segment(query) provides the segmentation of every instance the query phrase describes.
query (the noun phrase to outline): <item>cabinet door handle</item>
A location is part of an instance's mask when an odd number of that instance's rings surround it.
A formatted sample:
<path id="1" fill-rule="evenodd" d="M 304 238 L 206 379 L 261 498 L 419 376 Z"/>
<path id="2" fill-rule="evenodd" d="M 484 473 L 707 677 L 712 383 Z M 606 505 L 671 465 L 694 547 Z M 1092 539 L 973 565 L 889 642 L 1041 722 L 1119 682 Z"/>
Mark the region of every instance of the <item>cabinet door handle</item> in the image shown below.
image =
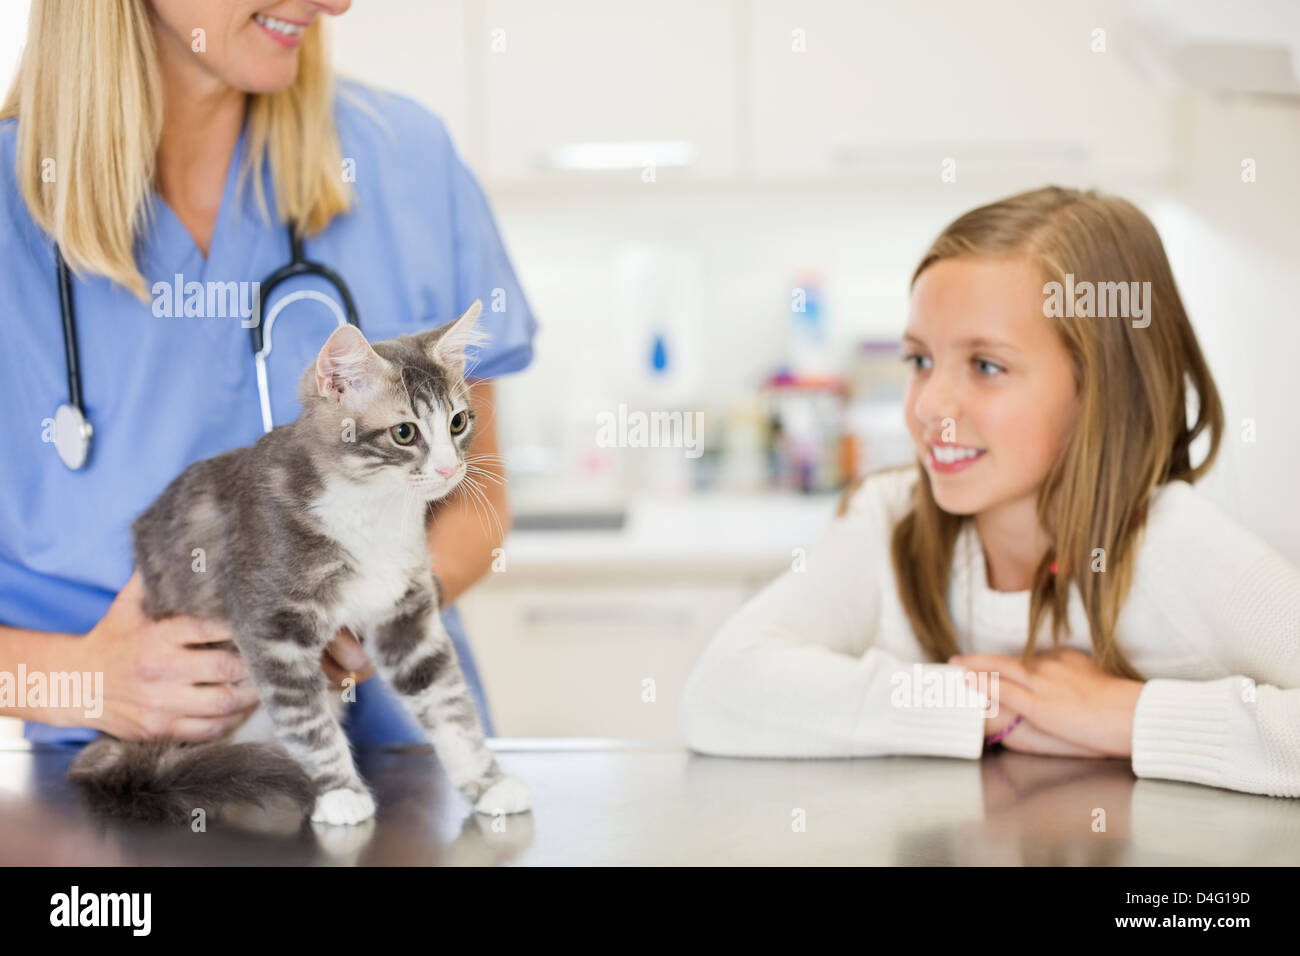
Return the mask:
<path id="1" fill-rule="evenodd" d="M 522 617 L 525 625 L 592 625 L 654 627 L 680 627 L 689 623 L 694 616 L 692 608 L 680 606 L 649 605 L 645 606 L 617 605 L 596 605 L 575 604 L 571 605 L 535 605 L 522 608 Z"/>

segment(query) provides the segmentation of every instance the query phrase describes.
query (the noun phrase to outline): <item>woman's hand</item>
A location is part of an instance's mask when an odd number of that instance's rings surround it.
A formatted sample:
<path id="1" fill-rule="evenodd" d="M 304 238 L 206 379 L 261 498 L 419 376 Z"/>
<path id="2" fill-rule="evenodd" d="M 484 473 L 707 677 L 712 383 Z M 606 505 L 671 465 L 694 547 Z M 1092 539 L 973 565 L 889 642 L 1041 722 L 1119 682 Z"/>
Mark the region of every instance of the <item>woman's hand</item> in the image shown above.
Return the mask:
<path id="1" fill-rule="evenodd" d="M 1019 712 L 1025 719 L 1001 741 L 1012 749 L 1021 749 L 1011 741 L 1028 726 L 1079 747 L 1089 749 L 1099 756 L 1130 757 L 1134 714 L 1144 682 L 1117 677 L 1102 670 L 1090 655 L 1069 648 L 1036 654 L 1033 669 L 1026 669 L 1018 657 L 1003 655 L 958 655 L 949 660 L 977 673 L 998 672 L 999 719 L 1006 713 L 1009 721 Z"/>
<path id="2" fill-rule="evenodd" d="M 242 659 L 231 642 L 227 647 L 204 647 L 231 641 L 230 632 L 224 623 L 185 616 L 152 621 L 142 612 L 143 585 L 136 570 L 99 623 L 78 642 L 75 669 L 103 673 L 103 712 L 98 718 L 86 718 L 80 710 L 51 710 L 50 721 L 61 726 L 90 726 L 126 740 L 165 736 L 187 741 L 213 740 L 236 730 L 252 713 L 260 702 Z"/>
<path id="3" fill-rule="evenodd" d="M 342 688 L 346 679 L 350 677 L 354 679 L 356 686 L 374 675 L 375 669 L 365 652 L 361 644 L 348 628 L 341 628 L 323 654 L 322 659 L 323 669 L 333 685 Z"/>

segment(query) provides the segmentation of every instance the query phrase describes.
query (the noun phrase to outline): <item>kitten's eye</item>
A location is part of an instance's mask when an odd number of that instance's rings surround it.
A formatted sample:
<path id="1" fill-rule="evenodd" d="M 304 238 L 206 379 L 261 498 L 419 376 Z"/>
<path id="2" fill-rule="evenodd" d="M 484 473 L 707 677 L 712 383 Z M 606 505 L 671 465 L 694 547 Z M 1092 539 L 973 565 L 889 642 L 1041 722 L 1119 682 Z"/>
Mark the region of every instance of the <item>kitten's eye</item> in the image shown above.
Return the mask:
<path id="1" fill-rule="evenodd" d="M 390 432 L 394 440 L 398 445 L 407 446 L 412 445 L 418 436 L 418 431 L 414 423 L 404 422 L 390 428 Z"/>
<path id="2" fill-rule="evenodd" d="M 457 435 L 463 432 L 467 426 L 469 420 L 467 414 L 462 410 L 451 417 L 450 424 L 450 431 L 452 435 Z"/>

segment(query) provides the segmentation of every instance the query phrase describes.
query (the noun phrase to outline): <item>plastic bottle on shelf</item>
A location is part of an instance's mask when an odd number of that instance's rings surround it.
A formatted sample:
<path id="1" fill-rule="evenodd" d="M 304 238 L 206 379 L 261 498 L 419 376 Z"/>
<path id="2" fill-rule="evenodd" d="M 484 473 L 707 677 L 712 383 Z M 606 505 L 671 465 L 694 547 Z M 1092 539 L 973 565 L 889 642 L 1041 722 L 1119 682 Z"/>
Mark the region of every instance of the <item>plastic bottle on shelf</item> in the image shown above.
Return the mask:
<path id="1" fill-rule="evenodd" d="M 834 375 L 834 365 L 830 348 L 828 323 L 822 300 L 822 287 L 820 274 L 810 269 L 799 276 L 792 290 L 790 305 L 789 347 L 792 372 L 800 379 L 819 379 Z"/>

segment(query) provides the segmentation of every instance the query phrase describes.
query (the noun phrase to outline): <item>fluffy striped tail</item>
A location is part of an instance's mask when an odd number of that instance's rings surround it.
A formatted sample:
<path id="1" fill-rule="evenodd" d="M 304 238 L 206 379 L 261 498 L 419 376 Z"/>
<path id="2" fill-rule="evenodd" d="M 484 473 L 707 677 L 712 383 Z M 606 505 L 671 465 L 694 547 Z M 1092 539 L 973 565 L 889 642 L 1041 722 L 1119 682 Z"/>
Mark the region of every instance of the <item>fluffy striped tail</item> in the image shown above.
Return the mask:
<path id="1" fill-rule="evenodd" d="M 286 754 L 268 745 L 252 743 L 181 743 L 164 739 L 131 742 L 105 736 L 87 745 L 71 764 L 69 778 L 81 785 L 93 810 L 107 816 L 149 823 L 189 823 L 194 810 L 201 808 L 212 819 L 234 806 L 265 806 L 272 801 L 285 797 L 308 816 L 315 802 L 315 788 L 305 771 Z"/>

